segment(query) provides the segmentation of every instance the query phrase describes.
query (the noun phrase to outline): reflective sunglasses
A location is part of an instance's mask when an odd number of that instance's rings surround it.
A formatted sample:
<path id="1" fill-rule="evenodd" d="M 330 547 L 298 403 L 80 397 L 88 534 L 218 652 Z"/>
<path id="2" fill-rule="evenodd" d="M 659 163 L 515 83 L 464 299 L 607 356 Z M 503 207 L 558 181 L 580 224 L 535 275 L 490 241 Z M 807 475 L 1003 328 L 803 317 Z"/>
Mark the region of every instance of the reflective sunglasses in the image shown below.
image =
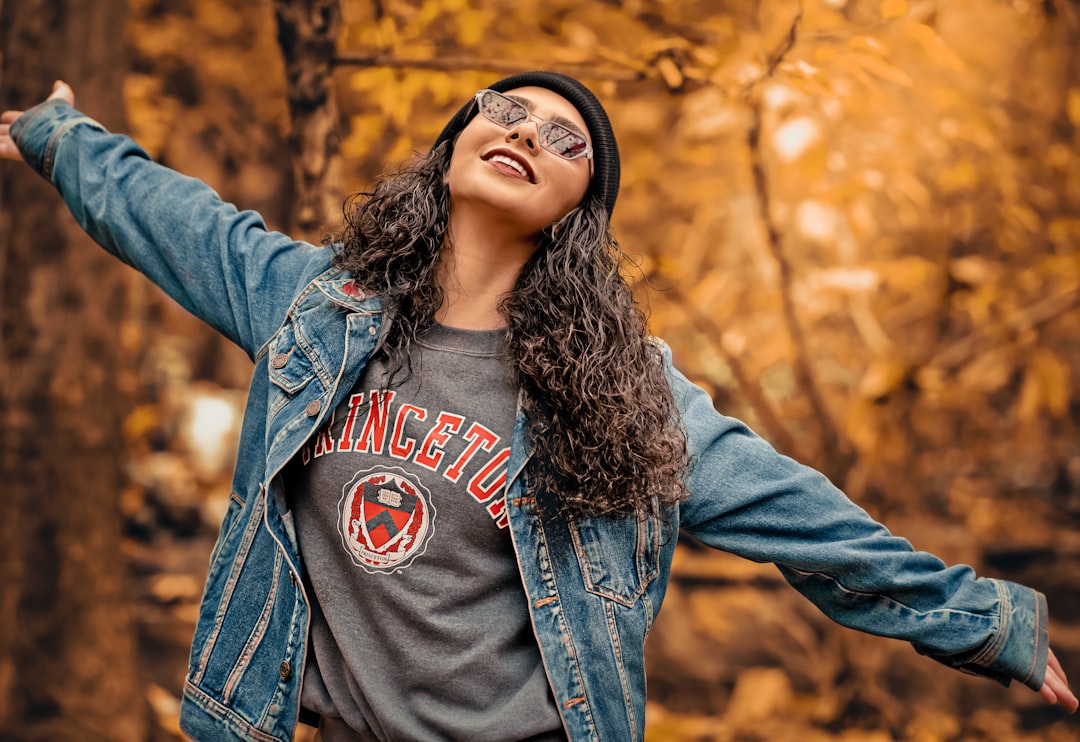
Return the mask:
<path id="1" fill-rule="evenodd" d="M 582 134 L 556 122 L 535 118 L 539 120 L 538 131 L 539 145 L 546 150 L 567 160 L 573 160 L 581 157 L 592 158 L 593 151 L 587 140 Z M 531 111 L 524 105 L 491 89 L 482 89 L 475 94 L 479 113 L 489 120 L 507 129 L 511 129 L 522 122 L 534 117 Z"/>

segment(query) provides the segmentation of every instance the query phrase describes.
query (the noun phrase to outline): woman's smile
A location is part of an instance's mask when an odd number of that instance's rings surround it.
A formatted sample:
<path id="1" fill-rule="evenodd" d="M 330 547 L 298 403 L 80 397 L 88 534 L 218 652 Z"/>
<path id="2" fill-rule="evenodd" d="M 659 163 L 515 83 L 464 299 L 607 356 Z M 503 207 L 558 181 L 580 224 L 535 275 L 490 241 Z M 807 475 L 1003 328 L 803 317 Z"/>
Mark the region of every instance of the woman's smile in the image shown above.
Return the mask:
<path id="1" fill-rule="evenodd" d="M 536 184 L 536 179 L 532 167 L 528 161 L 519 155 L 509 150 L 500 148 L 484 155 L 483 159 L 491 163 L 495 169 L 501 173 Z"/>

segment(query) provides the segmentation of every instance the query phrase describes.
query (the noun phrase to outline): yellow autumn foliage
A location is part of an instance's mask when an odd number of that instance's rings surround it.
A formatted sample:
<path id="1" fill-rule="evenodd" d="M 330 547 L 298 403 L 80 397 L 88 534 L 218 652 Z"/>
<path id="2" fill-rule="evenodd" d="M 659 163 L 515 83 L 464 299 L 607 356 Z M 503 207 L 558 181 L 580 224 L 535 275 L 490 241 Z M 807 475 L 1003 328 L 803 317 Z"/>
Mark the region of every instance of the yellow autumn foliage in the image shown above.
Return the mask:
<path id="1" fill-rule="evenodd" d="M 670 342 L 678 366 L 712 392 L 720 411 L 746 419 L 776 444 L 823 470 L 875 514 L 938 519 L 941 543 L 977 551 L 948 528 L 991 539 L 1000 550 L 1040 547 L 1057 524 L 1074 544 L 1080 508 L 1080 438 L 1076 436 L 1080 350 L 1080 93 L 1076 85 L 1080 28 L 1073 3 L 905 0 L 633 0 L 587 3 L 564 0 L 344 0 L 334 80 L 341 125 L 340 157 L 348 191 L 364 190 L 378 173 L 428 149 L 450 115 L 479 88 L 515 70 L 555 69 L 577 76 L 597 92 L 608 109 L 622 152 L 622 185 L 613 222 L 654 332 Z M 767 578 L 725 574 L 708 578 L 732 587 L 719 598 L 670 598 L 664 615 L 678 612 L 725 663 L 655 640 L 691 680 L 698 660 L 726 693 L 689 698 L 684 715 L 657 712 L 652 739 L 1026 739 L 1016 719 L 988 712 L 957 720 L 938 713 L 953 700 L 1002 711 L 1005 697 L 922 679 L 914 659 L 890 653 L 876 662 L 856 640 L 840 638 L 786 602 L 787 627 L 742 589 Z M 131 129 L 156 157 L 215 184 L 227 198 L 264 212 L 275 226 L 289 225 L 288 112 L 270 0 L 190 0 L 177 10 L 133 0 L 132 51 L 136 64 L 124 87 Z M 764 694 L 760 713 L 781 716 L 770 736 L 755 736 L 717 697 Z M 791 684 L 765 666 L 780 659 L 744 648 L 754 628 L 794 653 Z M 832 732 L 846 713 L 866 713 L 887 730 Z M 904 704 L 873 688 L 890 677 L 908 680 Z M 141 409 L 128 423 L 133 436 L 156 423 L 151 410 Z M 687 681 L 662 695 L 672 704 L 698 687 Z M 1046 739 L 1078 739 L 1071 729 L 1059 727 Z"/>

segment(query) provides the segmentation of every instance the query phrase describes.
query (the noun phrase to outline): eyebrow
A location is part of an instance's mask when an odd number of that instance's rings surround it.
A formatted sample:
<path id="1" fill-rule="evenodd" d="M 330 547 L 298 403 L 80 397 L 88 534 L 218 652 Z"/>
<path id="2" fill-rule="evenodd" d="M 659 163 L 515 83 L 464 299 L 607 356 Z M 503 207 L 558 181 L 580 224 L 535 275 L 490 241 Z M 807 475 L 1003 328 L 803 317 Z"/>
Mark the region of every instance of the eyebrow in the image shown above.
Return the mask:
<path id="1" fill-rule="evenodd" d="M 566 127 L 584 136 L 586 135 L 577 124 L 567 118 L 560 115 L 555 115 L 548 120 Z M 516 95 L 507 95 L 505 96 L 526 107 L 531 113 L 535 113 L 535 103 L 529 99 Z"/>

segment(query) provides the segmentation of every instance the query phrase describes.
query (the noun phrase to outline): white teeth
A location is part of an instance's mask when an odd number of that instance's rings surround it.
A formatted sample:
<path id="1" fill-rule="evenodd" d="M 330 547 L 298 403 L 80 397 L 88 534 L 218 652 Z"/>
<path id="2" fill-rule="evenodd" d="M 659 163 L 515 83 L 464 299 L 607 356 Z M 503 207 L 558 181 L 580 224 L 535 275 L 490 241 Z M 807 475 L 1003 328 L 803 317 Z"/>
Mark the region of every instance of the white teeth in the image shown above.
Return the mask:
<path id="1" fill-rule="evenodd" d="M 491 161 L 501 163 L 511 167 L 527 179 L 529 178 L 528 172 L 525 169 L 518 161 L 506 156 L 497 154 L 491 157 Z"/>

